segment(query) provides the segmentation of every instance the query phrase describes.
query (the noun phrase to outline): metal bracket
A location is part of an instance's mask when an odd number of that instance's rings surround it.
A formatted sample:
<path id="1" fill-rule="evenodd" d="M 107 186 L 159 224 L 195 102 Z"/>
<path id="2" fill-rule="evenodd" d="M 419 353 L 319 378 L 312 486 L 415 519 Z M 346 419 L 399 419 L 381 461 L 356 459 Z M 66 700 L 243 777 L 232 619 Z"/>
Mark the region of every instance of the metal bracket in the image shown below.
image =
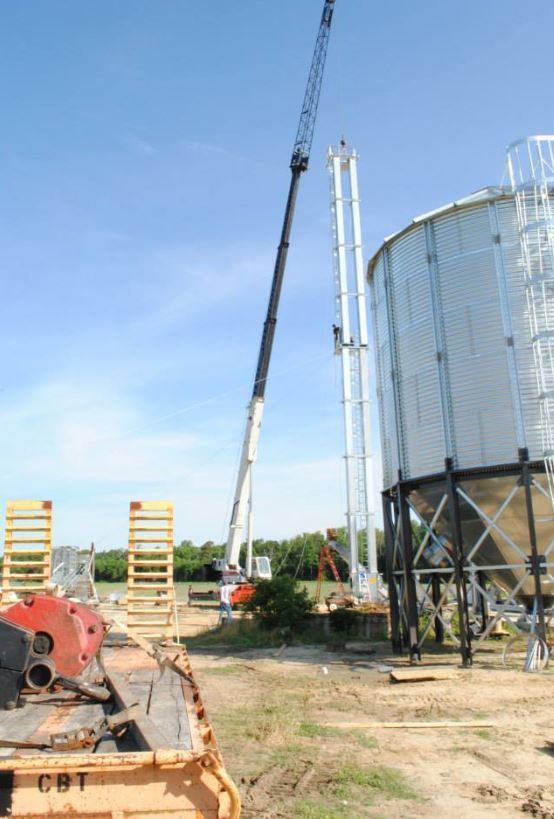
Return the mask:
<path id="1" fill-rule="evenodd" d="M 535 555 L 537 556 L 532 555 L 525 557 L 525 566 L 531 575 L 547 575 L 546 555 L 542 554 Z"/>
<path id="2" fill-rule="evenodd" d="M 107 715 L 92 726 L 85 726 L 70 732 L 64 732 L 50 735 L 50 746 L 53 751 L 67 751 L 96 746 L 102 738 L 106 730 L 110 731 L 114 736 L 119 736 L 131 721 L 142 712 L 141 706 L 137 702 L 126 709 L 113 715 Z"/>

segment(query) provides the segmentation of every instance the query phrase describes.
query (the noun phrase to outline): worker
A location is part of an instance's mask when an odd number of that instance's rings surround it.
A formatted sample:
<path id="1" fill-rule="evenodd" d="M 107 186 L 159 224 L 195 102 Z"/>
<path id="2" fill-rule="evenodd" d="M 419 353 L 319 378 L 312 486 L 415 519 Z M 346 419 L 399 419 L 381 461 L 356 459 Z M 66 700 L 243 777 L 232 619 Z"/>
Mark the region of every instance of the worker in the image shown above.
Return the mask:
<path id="1" fill-rule="evenodd" d="M 340 346 L 340 339 L 341 331 L 339 326 L 335 324 L 333 324 L 333 333 L 335 345 L 335 349 L 338 349 Z"/>
<path id="2" fill-rule="evenodd" d="M 222 581 L 219 582 L 220 604 L 218 627 L 223 625 L 224 616 L 226 615 L 226 622 L 228 626 L 231 623 L 233 618 L 232 611 L 232 593 L 234 589 L 234 586 L 230 584 L 226 584 Z"/>

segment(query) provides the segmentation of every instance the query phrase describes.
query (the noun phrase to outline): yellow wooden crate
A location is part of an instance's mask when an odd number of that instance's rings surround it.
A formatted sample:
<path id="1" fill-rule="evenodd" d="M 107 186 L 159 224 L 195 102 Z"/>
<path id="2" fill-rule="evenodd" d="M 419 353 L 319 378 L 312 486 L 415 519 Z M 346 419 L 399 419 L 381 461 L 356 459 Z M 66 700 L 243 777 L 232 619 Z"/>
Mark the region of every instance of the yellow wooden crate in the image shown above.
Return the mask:
<path id="1" fill-rule="evenodd" d="M 3 603 L 8 601 L 14 593 L 19 596 L 31 592 L 43 591 L 51 576 L 52 546 L 52 501 L 22 500 L 11 500 L 7 502 L 1 597 Z"/>
<path id="2" fill-rule="evenodd" d="M 175 597 L 173 578 L 173 555 L 174 541 L 173 518 L 173 504 L 168 501 L 132 501 L 130 505 L 129 530 L 127 594 L 128 630 L 136 634 L 164 640 L 174 639 L 174 619 Z"/>

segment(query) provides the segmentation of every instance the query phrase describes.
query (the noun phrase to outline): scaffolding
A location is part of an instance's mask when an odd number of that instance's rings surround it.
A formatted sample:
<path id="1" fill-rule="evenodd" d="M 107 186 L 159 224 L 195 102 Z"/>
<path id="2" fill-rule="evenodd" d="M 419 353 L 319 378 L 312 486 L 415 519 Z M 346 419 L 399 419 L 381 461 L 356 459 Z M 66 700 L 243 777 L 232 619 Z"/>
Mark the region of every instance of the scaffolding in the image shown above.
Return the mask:
<path id="1" fill-rule="evenodd" d="M 2 573 L 2 603 L 6 602 L 21 594 L 43 591 L 51 576 L 52 530 L 52 501 L 13 500 L 7 502 L 5 537 Z"/>
<path id="2" fill-rule="evenodd" d="M 76 597 L 85 602 L 98 600 L 94 577 L 95 573 L 95 547 L 92 543 L 90 549 L 85 551 L 71 546 L 58 547 L 53 550 L 52 563 L 52 584 L 56 585 L 64 596 L 71 597 Z"/>
<path id="3" fill-rule="evenodd" d="M 173 640 L 175 625 L 175 597 L 173 577 L 173 559 L 174 541 L 173 518 L 173 503 L 166 501 L 131 501 L 130 509 L 128 559 L 127 624 L 129 632 L 151 639 Z"/>
<path id="4" fill-rule="evenodd" d="M 554 428 L 553 424 L 554 406 L 554 218 L 551 197 L 554 186 L 554 136 L 531 136 L 513 143 L 507 148 L 507 171 L 515 197 L 523 260 L 523 275 L 532 348 L 535 367 L 537 398 L 540 414 L 540 434 L 550 495 L 554 506 Z"/>
<path id="5" fill-rule="evenodd" d="M 375 532 L 375 512 L 373 500 L 372 449 L 369 404 L 368 329 L 357 171 L 357 153 L 342 140 L 339 146 L 330 146 L 328 153 L 328 165 L 331 181 L 331 217 L 333 241 L 333 269 L 335 285 L 336 319 L 333 329 L 336 354 L 341 358 L 345 439 L 345 456 L 347 499 L 347 523 L 350 569 L 353 592 L 356 596 L 376 601 L 378 597 L 378 577 Z M 365 531 L 367 550 L 367 569 L 360 564 L 358 553 L 358 535 Z"/>

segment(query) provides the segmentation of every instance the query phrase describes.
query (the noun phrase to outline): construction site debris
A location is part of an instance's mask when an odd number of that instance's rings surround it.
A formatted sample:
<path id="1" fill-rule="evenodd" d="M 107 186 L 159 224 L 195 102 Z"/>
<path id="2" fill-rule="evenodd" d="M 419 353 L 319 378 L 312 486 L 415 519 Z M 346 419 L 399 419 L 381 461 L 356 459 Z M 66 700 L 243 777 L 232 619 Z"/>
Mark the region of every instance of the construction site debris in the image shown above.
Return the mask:
<path id="1" fill-rule="evenodd" d="M 390 672 L 390 681 L 396 683 L 421 682 L 446 680 L 458 678 L 464 676 L 464 672 L 458 669 L 448 668 L 426 667 L 418 667 L 416 668 L 398 668 Z"/>
<path id="2" fill-rule="evenodd" d="M 450 722 L 447 721 L 443 722 L 354 722 L 332 723 L 324 723 L 328 727 L 347 730 L 358 729 L 408 729 L 406 730 L 455 728 L 460 729 L 474 729 L 491 728 L 495 727 L 493 723 L 479 722 L 472 721 L 468 722 L 452 721 Z"/>
<path id="3" fill-rule="evenodd" d="M 357 642 L 348 642 L 344 644 L 344 650 L 351 653 L 362 654 L 375 654 L 376 652 L 374 648 L 366 642 L 355 641 Z"/>

